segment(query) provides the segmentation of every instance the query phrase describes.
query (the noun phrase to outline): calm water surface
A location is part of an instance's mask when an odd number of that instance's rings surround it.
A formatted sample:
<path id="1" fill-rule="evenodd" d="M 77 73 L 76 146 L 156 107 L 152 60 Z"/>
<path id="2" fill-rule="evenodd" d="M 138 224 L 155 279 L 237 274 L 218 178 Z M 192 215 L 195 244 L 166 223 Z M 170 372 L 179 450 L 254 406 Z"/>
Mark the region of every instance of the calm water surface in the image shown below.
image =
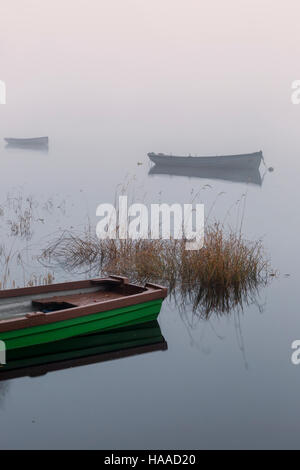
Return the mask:
<path id="1" fill-rule="evenodd" d="M 130 181 L 131 198 L 150 202 L 190 202 L 192 193 L 201 190 L 201 198 L 207 211 L 213 205 L 212 217 L 222 221 L 230 208 L 227 222 L 234 226 L 239 218 L 237 200 L 247 194 L 243 230 L 248 239 L 263 238 L 266 250 L 279 276 L 267 288 L 260 290 L 257 300 L 238 313 L 196 321 L 188 304 L 183 314 L 170 299 L 164 302 L 159 322 L 169 350 L 7 381 L 0 383 L 0 448 L 173 448 L 299 448 L 300 414 L 299 402 L 300 368 L 291 364 L 291 342 L 300 338 L 300 322 L 297 292 L 299 288 L 299 232 L 300 108 L 291 104 L 291 82 L 298 78 L 299 2 L 278 2 L 271 10 L 269 1 L 254 1 L 242 7 L 240 2 L 191 1 L 188 8 L 183 1 L 122 2 L 90 1 L 88 6 L 79 0 L 70 11 L 71 2 L 26 2 L 26 7 L 15 0 L 5 5 L 1 23 L 1 77 L 7 83 L 7 104 L 0 107 L 1 137 L 50 136 L 49 152 L 6 148 L 3 140 L 0 148 L 1 170 L 1 202 L 10 194 L 30 195 L 42 204 L 51 198 L 53 209 L 45 215 L 41 208 L 36 211 L 41 219 L 31 240 L 17 242 L 37 253 L 46 240 L 66 228 L 83 228 L 88 216 L 94 225 L 97 204 L 113 202 L 118 186 Z M 274 167 L 274 172 L 265 174 L 262 186 L 189 177 L 148 174 L 150 167 L 146 154 L 151 151 L 179 154 L 228 154 L 253 152 L 262 149 L 267 165 Z M 44 274 L 44 270 L 31 256 L 26 263 L 26 273 Z M 11 246 L 6 226 L 2 219 L 1 242 Z M 56 281 L 70 279 L 70 274 L 54 270 Z M 21 280 L 23 275 L 20 266 L 10 275 Z"/>

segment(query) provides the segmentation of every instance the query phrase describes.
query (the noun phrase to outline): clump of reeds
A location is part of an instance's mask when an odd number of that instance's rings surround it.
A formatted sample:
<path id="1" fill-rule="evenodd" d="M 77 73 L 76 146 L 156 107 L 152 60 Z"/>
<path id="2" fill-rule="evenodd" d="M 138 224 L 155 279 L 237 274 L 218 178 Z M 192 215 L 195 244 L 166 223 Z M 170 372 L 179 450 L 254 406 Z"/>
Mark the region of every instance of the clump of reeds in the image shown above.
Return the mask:
<path id="1" fill-rule="evenodd" d="M 190 251 L 186 250 L 185 240 L 141 239 L 134 240 L 130 239 L 125 240 L 113 239 L 99 240 L 89 229 L 81 234 L 65 232 L 56 240 L 51 242 L 43 252 L 41 257 L 42 263 L 55 262 L 69 271 L 89 271 L 93 273 L 106 275 L 112 273 L 125 275 L 134 281 L 142 282 L 149 281 L 162 283 L 168 286 L 170 290 L 191 301 L 195 309 L 201 304 L 203 315 L 215 311 L 220 313 L 228 311 L 235 305 L 241 305 L 258 286 L 266 284 L 271 272 L 268 261 L 265 256 L 261 241 L 250 242 L 244 239 L 241 234 L 230 231 L 226 231 L 222 225 L 216 223 L 206 227 L 204 245 L 203 249 Z"/>

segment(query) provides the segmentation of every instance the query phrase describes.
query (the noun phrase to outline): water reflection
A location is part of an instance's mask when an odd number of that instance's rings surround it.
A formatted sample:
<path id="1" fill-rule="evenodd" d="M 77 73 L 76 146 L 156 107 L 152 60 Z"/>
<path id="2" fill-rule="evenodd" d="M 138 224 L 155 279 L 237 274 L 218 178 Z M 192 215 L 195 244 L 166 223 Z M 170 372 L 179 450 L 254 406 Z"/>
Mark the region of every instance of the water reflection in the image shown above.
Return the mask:
<path id="1" fill-rule="evenodd" d="M 195 320 L 209 320 L 212 315 L 221 316 L 242 312 L 246 306 L 252 305 L 256 305 L 259 311 L 263 311 L 264 305 L 260 303 L 259 299 L 260 289 L 268 285 L 271 278 L 269 275 L 258 277 L 254 282 L 241 283 L 231 286 L 222 285 L 213 287 L 196 284 L 184 284 L 171 287 L 170 291 L 170 295 L 174 300 L 177 307 L 181 313 L 185 313 L 189 312 L 193 318 L 190 324 L 195 324 Z"/>
<path id="2" fill-rule="evenodd" d="M 6 394 L 8 390 L 8 383 L 4 382 L 0 382 L 0 405 L 2 401 L 3 401 L 4 397 Z M 0 373 L 2 369 L 1 367 L 0 371 Z"/>
<path id="3" fill-rule="evenodd" d="M 24 348 L 7 351 L 7 364 L 0 369 L 0 381 L 10 380 L 9 379 L 27 376 L 33 377 L 43 375 L 50 372 L 91 364 L 138 355 L 150 352 L 167 350 L 167 343 L 162 335 L 160 327 L 157 321 L 154 321 L 142 324 L 89 335 L 75 337 L 65 340 Z"/>
<path id="4" fill-rule="evenodd" d="M 21 150 L 38 152 L 46 154 L 49 152 L 49 148 L 48 145 L 43 145 L 43 144 L 28 146 L 30 145 L 12 144 L 6 144 L 5 149 L 6 150 L 10 151 Z"/>
<path id="5" fill-rule="evenodd" d="M 221 168 L 217 166 L 198 168 L 194 167 L 192 168 L 187 166 L 177 167 L 170 165 L 154 165 L 149 171 L 148 176 L 161 175 L 192 177 L 215 180 L 222 180 L 237 183 L 247 183 L 259 186 L 262 186 L 265 174 L 265 173 L 261 176 L 259 169 L 243 168 Z"/>

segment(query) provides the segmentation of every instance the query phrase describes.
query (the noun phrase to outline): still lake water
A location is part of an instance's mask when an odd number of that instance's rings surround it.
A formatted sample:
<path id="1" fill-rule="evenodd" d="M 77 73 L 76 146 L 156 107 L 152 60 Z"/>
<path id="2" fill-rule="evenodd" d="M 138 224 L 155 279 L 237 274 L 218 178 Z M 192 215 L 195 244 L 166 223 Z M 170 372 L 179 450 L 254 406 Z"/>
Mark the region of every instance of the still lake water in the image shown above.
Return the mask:
<path id="1" fill-rule="evenodd" d="M 114 201 L 117 186 L 130 180 L 131 196 L 149 202 L 190 202 L 191 192 L 210 184 L 200 194 L 207 210 L 214 204 L 213 218 L 222 220 L 231 207 L 228 222 L 235 226 L 238 216 L 236 202 L 247 192 L 243 231 L 249 239 L 263 238 L 265 247 L 279 276 L 260 293 L 256 303 L 244 307 L 243 312 L 196 322 L 188 305 L 184 316 L 170 300 L 164 302 L 159 322 L 168 350 L 50 373 L 43 376 L 21 378 L 0 383 L 0 448 L 27 448 L 173 448 L 299 448 L 300 414 L 299 400 L 300 368 L 291 364 L 291 342 L 300 338 L 300 321 L 297 291 L 299 284 L 299 233 L 300 107 L 291 105 L 291 84 L 300 74 L 296 61 L 300 34 L 297 22 L 300 8 L 298 2 L 278 2 L 275 7 L 265 0 L 241 6 L 241 2 L 191 1 L 188 9 L 183 1 L 124 2 L 90 1 L 88 6 L 79 0 L 71 10 L 69 1 L 26 2 L 26 7 L 13 0 L 1 8 L 1 80 L 6 80 L 8 104 L 0 106 L 1 137 L 50 136 L 49 153 L 0 147 L 1 174 L 0 201 L 5 201 L 7 194 L 30 196 L 42 203 L 51 199 L 54 209 L 44 218 L 42 209 L 33 239 L 21 242 L 37 253 L 45 241 L 66 228 L 84 226 L 88 216 L 94 225 L 97 204 Z M 266 174 L 262 186 L 257 186 L 191 177 L 148 175 L 150 167 L 146 154 L 151 151 L 179 154 L 230 154 L 261 150 L 274 172 Z M 26 273 L 44 273 L 43 268 L 30 258 L 26 267 Z M 1 243 L 10 244 L 6 226 L 1 226 Z M 70 274 L 54 270 L 56 281 L 71 278 Z M 22 277 L 18 266 L 11 276 L 18 279 Z"/>

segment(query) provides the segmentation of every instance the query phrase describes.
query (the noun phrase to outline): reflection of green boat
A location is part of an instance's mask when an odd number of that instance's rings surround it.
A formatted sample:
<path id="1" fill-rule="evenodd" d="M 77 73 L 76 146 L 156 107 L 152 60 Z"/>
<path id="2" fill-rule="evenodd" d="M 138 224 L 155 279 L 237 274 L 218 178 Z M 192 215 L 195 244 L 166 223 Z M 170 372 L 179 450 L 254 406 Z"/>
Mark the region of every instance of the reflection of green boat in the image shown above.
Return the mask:
<path id="1" fill-rule="evenodd" d="M 23 348 L 14 349 L 7 351 L 6 364 L 0 368 L 0 381 L 18 377 L 40 375 L 52 371 L 126 357 L 153 351 L 167 349 L 167 344 L 162 335 L 159 325 L 157 321 L 151 322 L 129 327 L 122 328 L 95 334 L 75 337 L 60 341 Z"/>
<path id="2" fill-rule="evenodd" d="M 7 351 L 65 339 L 76 336 L 89 334 L 99 331 L 123 327 L 151 321 L 156 319 L 160 311 L 162 302 L 168 293 L 166 288 L 148 283 L 145 287 L 130 284 L 126 278 L 112 276 L 108 278 L 65 283 L 19 289 L 7 290 L 0 291 L 0 340 L 4 341 Z"/>

